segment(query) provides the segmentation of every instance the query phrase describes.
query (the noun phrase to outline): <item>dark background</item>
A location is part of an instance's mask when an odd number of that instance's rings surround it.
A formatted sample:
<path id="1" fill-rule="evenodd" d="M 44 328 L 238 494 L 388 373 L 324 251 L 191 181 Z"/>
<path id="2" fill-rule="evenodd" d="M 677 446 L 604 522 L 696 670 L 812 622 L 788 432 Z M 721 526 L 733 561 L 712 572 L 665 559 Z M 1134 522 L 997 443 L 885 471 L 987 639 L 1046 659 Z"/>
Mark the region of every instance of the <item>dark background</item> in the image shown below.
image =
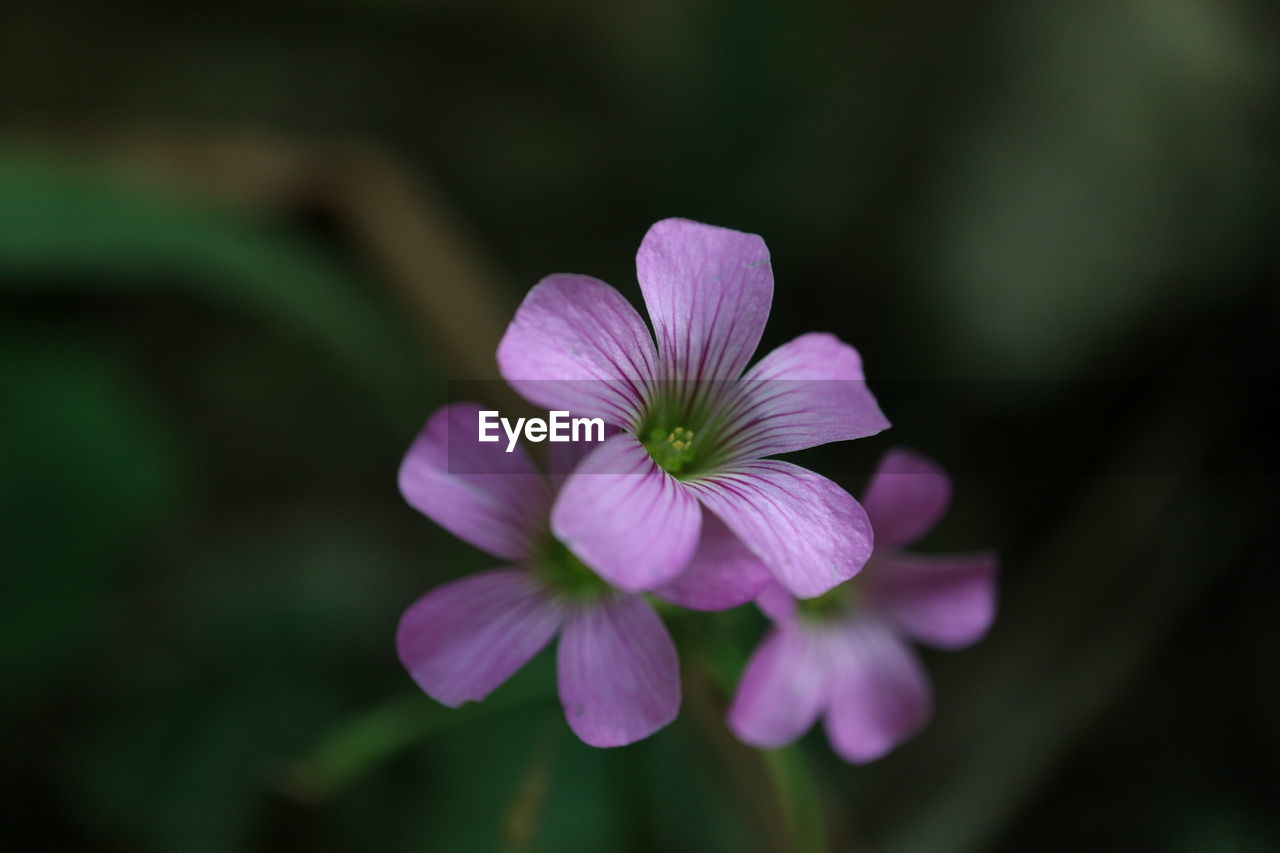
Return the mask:
<path id="1" fill-rule="evenodd" d="M 1280 717 L 1275 435 L 1280 69 L 1274 8 L 1261 0 L 903 3 L 412 3 L 407 0 L 277 0 L 223 4 L 9 0 L 0 7 L 0 660 L 7 849 L 84 851 L 395 850 L 786 850 L 779 822 L 821 827 L 833 851 L 1280 850 Z M 398 613 L 431 585 L 491 563 L 402 505 L 394 484 L 399 457 L 452 380 L 493 377 L 493 347 L 524 291 L 550 271 L 593 273 L 638 300 L 632 257 L 647 226 L 673 214 L 762 234 L 771 248 L 778 290 L 764 347 L 822 328 L 857 345 L 894 428 L 884 436 L 800 455 L 854 491 L 886 446 L 917 446 L 956 472 L 957 503 L 924 549 L 1000 548 L 1004 564 L 1001 616 L 989 638 L 969 652 L 925 655 L 938 687 L 935 724 L 888 758 L 862 769 L 841 764 L 815 732 L 781 773 L 726 739 L 717 717 L 729 680 L 688 687 L 681 721 L 643 744 L 604 752 L 577 744 L 561 720 L 545 655 L 485 704 L 449 713 L 414 691 L 393 653 Z M 765 626 L 746 609 L 673 627 L 685 649 L 709 647 L 730 674 Z"/>

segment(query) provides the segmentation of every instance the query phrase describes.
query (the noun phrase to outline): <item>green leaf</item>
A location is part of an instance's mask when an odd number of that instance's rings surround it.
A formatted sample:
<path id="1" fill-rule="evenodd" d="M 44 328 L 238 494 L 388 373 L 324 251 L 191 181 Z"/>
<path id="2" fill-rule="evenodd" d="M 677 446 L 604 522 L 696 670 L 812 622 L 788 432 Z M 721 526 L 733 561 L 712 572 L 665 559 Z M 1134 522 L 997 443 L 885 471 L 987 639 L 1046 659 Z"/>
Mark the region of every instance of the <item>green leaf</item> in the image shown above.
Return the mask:
<path id="1" fill-rule="evenodd" d="M 294 798 L 305 801 L 316 801 L 335 795 L 424 738 L 485 717 L 549 701 L 554 691 L 554 683 L 543 665 L 519 674 L 483 702 L 467 704 L 456 709 L 446 707 L 417 692 L 391 700 L 340 725 L 322 739 L 310 756 L 292 764 L 283 775 L 282 785 Z"/>

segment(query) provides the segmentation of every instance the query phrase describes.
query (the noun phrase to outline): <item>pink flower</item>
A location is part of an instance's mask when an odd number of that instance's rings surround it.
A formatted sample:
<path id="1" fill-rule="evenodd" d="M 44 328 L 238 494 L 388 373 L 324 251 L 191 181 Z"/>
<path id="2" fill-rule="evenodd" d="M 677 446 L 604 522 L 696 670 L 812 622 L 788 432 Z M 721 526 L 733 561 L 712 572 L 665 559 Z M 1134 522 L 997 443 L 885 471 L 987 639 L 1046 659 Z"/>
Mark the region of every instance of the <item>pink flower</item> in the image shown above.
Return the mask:
<path id="1" fill-rule="evenodd" d="M 888 453 L 872 478 L 863 502 L 876 533 L 876 551 L 860 576 L 819 599 L 797 603 L 775 584 L 767 589 L 757 603 L 776 623 L 747 664 L 729 713 L 729 724 L 742 741 L 761 747 L 778 747 L 800 737 L 824 713 L 827 735 L 836 753 L 857 764 L 878 758 L 925 725 L 932 709 L 928 678 L 908 639 L 946 650 L 974 644 L 988 629 L 995 614 L 997 558 L 992 552 L 930 557 L 899 550 L 921 538 L 944 513 L 952 493 L 948 477 L 933 461 L 902 449 Z"/>
<path id="2" fill-rule="evenodd" d="M 671 218 L 650 227 L 637 254 L 637 275 L 658 345 L 640 316 L 617 290 L 592 277 L 564 274 L 545 277 L 525 298 L 498 348 L 500 372 L 525 398 L 541 406 L 601 418 L 623 430 L 589 453 L 562 489 L 551 514 L 554 534 L 613 585 L 631 591 L 653 589 L 675 581 L 705 538 L 704 557 L 726 550 L 729 559 L 703 568 L 710 586 L 687 580 L 665 591 L 675 601 L 705 608 L 726 607 L 752 599 L 771 577 L 796 596 L 813 597 L 854 576 L 872 553 L 872 539 L 866 512 L 849 494 L 829 480 L 791 463 L 764 458 L 829 442 L 870 436 L 889 426 L 866 385 L 856 350 L 829 334 L 806 334 L 780 347 L 746 370 L 761 337 L 772 301 L 773 279 L 767 248 L 759 236 Z M 737 570 L 744 562 L 767 571 Z"/>
<path id="3" fill-rule="evenodd" d="M 485 698 L 560 633 L 557 655 L 558 689 L 569 726 L 585 743 L 601 747 L 625 745 L 650 735 L 675 719 L 681 699 L 676 647 L 659 617 L 642 597 L 611 588 L 551 535 L 548 519 L 554 491 L 521 448 L 507 454 L 500 445 L 477 442 L 478 405 L 453 403 L 431 417 L 405 456 L 399 475 L 401 493 L 412 506 L 454 534 L 511 565 L 471 575 L 431 591 L 405 610 L 396 635 L 399 658 L 419 686 L 436 700 L 451 707 Z"/>

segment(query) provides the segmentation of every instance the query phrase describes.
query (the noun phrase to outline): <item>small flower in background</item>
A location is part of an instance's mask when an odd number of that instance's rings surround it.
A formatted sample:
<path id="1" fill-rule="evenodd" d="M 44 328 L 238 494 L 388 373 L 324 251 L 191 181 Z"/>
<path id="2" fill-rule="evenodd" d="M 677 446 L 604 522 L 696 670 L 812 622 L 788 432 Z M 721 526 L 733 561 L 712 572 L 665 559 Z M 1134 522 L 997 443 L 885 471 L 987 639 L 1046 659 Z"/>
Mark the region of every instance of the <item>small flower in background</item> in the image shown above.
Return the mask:
<path id="1" fill-rule="evenodd" d="M 777 747 L 797 739 L 824 713 L 827 735 L 837 754 L 858 764 L 879 758 L 925 725 L 932 709 L 928 678 L 908 640 L 943 649 L 963 648 L 982 638 L 995 616 L 997 556 L 989 551 L 961 555 L 927 556 L 902 551 L 932 528 L 947 509 L 951 491 L 949 478 L 935 463 L 910 451 L 896 450 L 887 454 L 872 477 L 863 502 L 876 534 L 876 550 L 859 577 L 818 598 L 797 602 L 776 584 L 768 587 L 757 602 L 775 624 L 749 661 L 729 712 L 729 725 L 744 742 L 761 747 Z"/>
<path id="2" fill-rule="evenodd" d="M 562 489 L 551 514 L 554 534 L 614 585 L 634 592 L 671 584 L 667 596 L 688 606 L 723 607 L 751 600 L 772 577 L 795 596 L 813 597 L 854 576 L 872 553 L 872 539 L 867 516 L 856 500 L 833 482 L 797 465 L 763 457 L 878 433 L 889 425 L 865 384 L 860 357 L 854 349 L 829 334 L 806 334 L 778 348 L 743 373 L 761 338 L 772 301 L 773 279 L 767 248 L 759 236 L 672 218 L 656 223 L 647 233 L 637 254 L 637 277 L 656 333 L 657 347 L 642 318 L 616 289 L 591 277 L 565 274 L 548 276 L 527 295 L 498 348 L 502 376 L 525 398 L 541 406 L 601 418 L 623 431 L 590 452 Z M 703 556 L 728 553 L 724 564 L 676 582 L 698 547 L 705 527 Z M 767 565 L 767 572 L 737 570 L 738 564 Z"/>
<path id="3" fill-rule="evenodd" d="M 569 725 L 585 743 L 601 747 L 625 745 L 650 735 L 675 719 L 681 699 L 677 653 L 666 627 L 644 598 L 612 588 L 551 535 L 549 521 L 553 487 L 538 473 L 522 448 L 508 454 L 498 445 L 477 442 L 478 405 L 453 403 L 431 417 L 405 456 L 399 475 L 401 493 L 411 505 L 455 535 L 513 565 L 471 575 L 431 591 L 405 610 L 397 632 L 397 653 L 409 673 L 426 693 L 448 707 L 484 699 L 560 633 L 557 655 L 558 689 Z"/>

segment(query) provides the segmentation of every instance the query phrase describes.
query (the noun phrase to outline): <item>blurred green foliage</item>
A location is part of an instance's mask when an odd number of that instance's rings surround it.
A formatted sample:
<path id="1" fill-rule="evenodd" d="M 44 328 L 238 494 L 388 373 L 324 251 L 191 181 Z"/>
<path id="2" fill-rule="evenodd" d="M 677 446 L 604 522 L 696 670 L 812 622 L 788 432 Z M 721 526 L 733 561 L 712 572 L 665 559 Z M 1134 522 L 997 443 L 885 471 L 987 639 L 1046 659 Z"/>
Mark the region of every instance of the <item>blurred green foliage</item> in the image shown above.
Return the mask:
<path id="1" fill-rule="evenodd" d="M 180 515 L 190 486 L 181 442 L 151 401 L 140 394 L 121 365 L 66 334 L 37 334 L 9 327 L 0 346 L 0 375 L 6 403 L 0 412 L 3 440 L 0 444 L 0 511 L 6 520 L 5 561 L 12 568 L 3 574 L 3 594 L 7 616 L 0 627 L 0 666 L 8 695 L 21 699 L 64 678 L 105 627 L 105 595 L 116 567 L 140 538 L 155 535 Z"/>
<path id="2" fill-rule="evenodd" d="M 132 845 L 161 850 L 230 851 L 245 845 L 286 756 L 303 750 L 351 704 L 351 685 L 335 677 L 387 656 L 385 600 L 375 592 L 404 561 L 365 519 L 309 495 L 311 509 L 274 497 L 235 495 L 257 472 L 219 472 L 219 466 L 252 465 L 273 447 L 246 454 L 263 436 L 252 434 L 261 406 L 298 415 L 296 452 L 315 454 L 317 444 L 344 460 L 359 454 L 340 416 L 306 422 L 316 412 L 300 405 L 299 370 L 321 374 L 319 408 L 356 402 L 379 415 L 356 420 L 357 428 L 394 447 L 429 403 L 427 382 L 405 334 L 337 258 L 289 230 L 139 191 L 120 179 L 10 150 L 0 162 L 0 281 L 22 311 L 8 318 L 0 358 L 3 380 L 0 503 L 6 517 L 2 666 L 11 725 L 44 713 L 54 697 L 60 710 L 46 725 L 71 725 L 72 734 L 52 740 L 52 762 L 68 769 L 63 782 L 75 796 L 77 818 Z M 150 303 L 183 300 L 229 324 L 236 355 L 216 339 L 188 339 L 181 328 L 151 324 Z M 265 371 L 252 359 L 272 350 L 252 343 L 266 335 L 307 353 L 292 369 Z M 246 372 L 211 385 L 202 358 L 218 356 L 220 371 L 247 355 Z M 166 358 L 158 383 L 201 386 L 164 400 L 156 398 L 154 351 Z M 283 492 L 301 492 L 336 467 L 323 459 Z M 92 314 L 125 307 L 123 335 L 112 335 Z M 371 490 L 388 498 L 394 486 L 385 481 Z M 18 749 L 18 761 L 50 760 Z M 394 471 L 394 450 L 377 467 Z M 58 320 L 74 304 L 76 320 Z"/>

